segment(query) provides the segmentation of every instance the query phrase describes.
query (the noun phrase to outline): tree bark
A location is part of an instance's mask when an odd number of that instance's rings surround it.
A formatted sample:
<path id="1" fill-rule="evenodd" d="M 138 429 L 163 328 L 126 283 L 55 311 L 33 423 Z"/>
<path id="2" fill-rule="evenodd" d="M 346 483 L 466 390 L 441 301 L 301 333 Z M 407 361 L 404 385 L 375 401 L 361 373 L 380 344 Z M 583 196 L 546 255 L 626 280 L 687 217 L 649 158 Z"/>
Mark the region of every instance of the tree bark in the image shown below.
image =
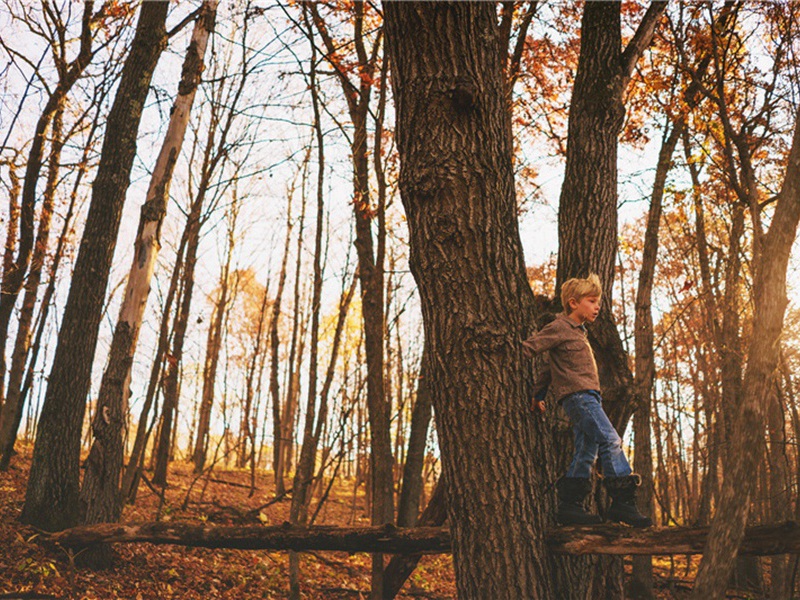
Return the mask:
<path id="1" fill-rule="evenodd" d="M 603 309 L 590 332 L 599 371 L 605 409 L 616 428 L 622 433 L 633 410 L 630 396 L 633 380 L 611 310 L 614 269 L 617 253 L 617 145 L 625 114 L 623 98 L 635 64 L 651 40 L 657 23 L 666 7 L 667 2 L 652 2 L 634 37 L 623 52 L 621 48 L 620 5 L 617 1 L 586 2 L 581 25 L 581 46 L 569 114 L 567 151 L 564 181 L 561 192 L 558 215 L 559 247 L 557 271 L 557 298 L 563 282 L 572 277 L 583 277 L 592 272 L 598 274 L 603 284 Z"/>
<path id="2" fill-rule="evenodd" d="M 151 78 L 159 57 L 166 45 L 166 3 L 144 3 L 130 53 L 124 67 L 116 98 L 108 116 L 106 131 L 113 134 L 105 137 L 98 173 L 93 186 L 93 194 L 59 334 L 58 343 L 40 418 L 22 516 L 23 521 L 46 530 L 58 530 L 75 524 L 79 516 L 79 468 L 81 427 L 90 384 L 91 368 L 110 268 L 115 248 L 121 214 L 136 148 L 136 136 Z"/>
<path id="3" fill-rule="evenodd" d="M 160 247 L 160 232 L 167 208 L 170 185 L 176 161 L 183 143 L 193 101 L 201 77 L 206 46 L 216 18 L 216 0 L 208 0 L 201 8 L 184 61 L 177 97 L 173 105 L 165 138 L 157 159 L 145 201 L 142 205 L 134 255 L 108 358 L 98 397 L 95 417 L 92 423 L 93 442 L 85 465 L 86 471 L 81 490 L 82 523 L 87 524 L 118 521 L 121 513 L 120 480 L 124 459 L 123 431 L 130 392 L 131 371 L 141 326 Z M 94 555 L 94 561 L 107 563 L 109 556 L 101 556 L 101 552 Z"/>
<path id="4" fill-rule="evenodd" d="M 517 223 L 512 161 L 511 125 L 505 90 L 504 61 L 493 3 L 385 3 L 384 10 L 386 34 L 393 71 L 397 123 L 396 132 L 401 162 L 400 188 L 410 233 L 410 265 L 419 289 L 431 368 L 431 391 L 448 495 L 458 596 L 466 598 L 554 598 L 551 568 L 542 534 L 552 506 L 541 458 L 551 450 L 543 425 L 528 411 L 529 369 L 519 344 L 531 329 L 532 296 L 526 278 Z"/>
<path id="5" fill-rule="evenodd" d="M 389 525 L 374 527 L 305 526 L 285 524 L 272 526 L 212 526 L 160 521 L 137 525 L 101 524 L 77 527 L 42 537 L 42 541 L 72 548 L 108 543 L 132 543 L 169 544 L 192 547 L 264 550 L 375 552 L 395 553 L 399 555 L 449 553 L 452 543 L 450 530 L 438 527 L 399 528 Z M 586 527 L 574 526 L 557 528 L 546 533 L 546 542 L 550 551 L 558 555 L 604 554 L 620 556 L 648 554 L 661 555 L 701 553 L 709 528 L 690 528 L 682 527 L 635 529 L 612 525 Z M 740 552 L 749 555 L 774 555 L 800 551 L 800 526 L 793 521 L 782 524 L 747 528 Z"/>
<path id="6" fill-rule="evenodd" d="M 34 312 L 44 263 L 46 258 L 62 149 L 65 141 L 63 137 L 63 104 L 60 104 L 52 120 L 52 146 L 49 159 L 48 175 L 41 208 L 38 228 L 30 262 L 30 269 L 24 285 L 25 291 L 19 315 L 15 340 L 11 361 L 5 402 L 0 402 L 0 470 L 6 470 L 9 465 L 18 427 L 17 416 L 20 412 L 22 398 L 21 394 L 26 361 L 30 347 Z M 0 372 L 0 388 L 3 384 L 3 376 Z M 0 348 L 0 356 L 4 349 Z"/>
<path id="7" fill-rule="evenodd" d="M 416 525 L 419 511 L 419 505 L 424 483 L 422 475 L 429 428 L 432 412 L 429 377 L 428 356 L 424 348 L 421 363 L 421 372 L 418 380 L 417 393 L 412 413 L 406 458 L 403 473 L 402 486 L 398 508 L 397 524 L 401 527 L 412 527 Z"/>

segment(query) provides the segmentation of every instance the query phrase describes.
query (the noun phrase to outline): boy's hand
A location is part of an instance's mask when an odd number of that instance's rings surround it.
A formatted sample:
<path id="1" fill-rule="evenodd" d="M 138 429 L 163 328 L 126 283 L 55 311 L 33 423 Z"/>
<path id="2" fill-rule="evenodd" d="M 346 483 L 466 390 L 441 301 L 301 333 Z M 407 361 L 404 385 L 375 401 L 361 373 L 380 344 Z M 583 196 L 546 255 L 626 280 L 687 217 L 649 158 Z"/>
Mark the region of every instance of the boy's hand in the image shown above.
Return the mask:
<path id="1" fill-rule="evenodd" d="M 546 409 L 545 401 L 541 401 L 533 399 L 531 403 L 531 410 L 536 414 L 543 414 Z"/>
<path id="2" fill-rule="evenodd" d="M 534 353 L 533 348 L 533 344 L 526 340 L 522 342 L 522 347 L 524 356 L 529 359 L 533 357 Z"/>

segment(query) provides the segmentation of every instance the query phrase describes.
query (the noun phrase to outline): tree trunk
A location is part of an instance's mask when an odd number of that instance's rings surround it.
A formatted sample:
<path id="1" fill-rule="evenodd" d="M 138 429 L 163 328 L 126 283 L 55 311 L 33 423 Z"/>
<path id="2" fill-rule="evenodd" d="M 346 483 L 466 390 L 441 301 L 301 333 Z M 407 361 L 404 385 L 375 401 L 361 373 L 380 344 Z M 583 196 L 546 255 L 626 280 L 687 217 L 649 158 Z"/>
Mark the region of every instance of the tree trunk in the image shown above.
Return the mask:
<path id="1" fill-rule="evenodd" d="M 12 356 L 5 402 L 0 402 L 0 470 L 6 470 L 9 465 L 18 426 L 17 416 L 21 411 L 21 395 L 25 366 L 30 348 L 34 311 L 37 299 L 43 266 L 46 258 L 62 149 L 64 144 L 63 133 L 63 105 L 59 105 L 52 123 L 52 146 L 49 159 L 48 175 L 41 208 L 37 233 L 30 262 L 30 269 L 24 285 L 25 291 L 17 325 L 17 331 Z M 3 384 L 2 372 L 0 374 L 0 389 Z M 0 347 L 0 356 L 4 353 Z M 15 193 L 12 188 L 12 198 Z"/>
<path id="2" fill-rule="evenodd" d="M 432 358 L 430 381 L 448 496 L 458 596 L 465 598 L 548 598 L 556 596 L 542 534 L 552 506 L 541 458 L 550 451 L 543 424 L 528 410 L 530 382 L 520 343 L 531 329 L 532 296 L 526 278 L 517 224 L 512 162 L 511 121 L 505 94 L 504 61 L 493 3 L 385 3 L 384 8 L 386 35 L 392 63 L 397 117 L 396 133 L 401 162 L 400 189 L 408 220 L 411 247 L 410 266 L 419 288 L 425 327 L 425 343 Z"/>
<path id="3" fill-rule="evenodd" d="M 385 330 L 384 301 L 384 260 L 385 251 L 384 193 L 381 184 L 383 173 L 377 173 L 379 181 L 377 250 L 372 231 L 373 207 L 371 206 L 367 120 L 370 110 L 370 103 L 377 52 L 380 42 L 380 34 L 370 55 L 365 47 L 363 33 L 365 2 L 356 0 L 353 4 L 354 42 L 359 77 L 356 83 L 351 82 L 336 63 L 337 49 L 313 3 L 310 7 L 314 22 L 322 38 L 339 79 L 353 126 L 351 148 L 353 168 L 353 206 L 355 221 L 356 239 L 367 372 L 367 403 L 370 428 L 372 508 L 371 523 L 375 525 L 394 522 L 393 460 L 390 427 L 390 409 L 385 391 L 383 350 Z M 381 600 L 383 558 L 377 555 L 373 559 L 371 599 Z M 376 145 L 380 144 L 382 122 L 376 125 Z M 383 111 L 382 104 L 377 111 L 382 119 Z"/>
<path id="4" fill-rule="evenodd" d="M 659 244 L 659 233 L 665 184 L 672 162 L 672 157 L 683 128 L 683 123 L 675 123 L 667 136 L 663 139 L 658 161 L 644 239 L 642 262 L 638 283 L 635 311 L 635 389 L 636 407 L 634 415 L 634 442 L 636 450 L 634 457 L 634 469 L 642 478 L 639 496 L 639 509 L 647 516 L 654 518 L 653 501 L 653 473 L 651 443 L 651 419 L 653 388 L 655 376 L 654 340 L 652 312 L 651 308 L 653 283 Z M 638 598 L 653 598 L 652 559 L 648 556 L 634 558 L 632 587 L 636 588 Z"/>
<path id="5" fill-rule="evenodd" d="M 121 494 L 125 501 L 132 503 L 135 499 L 140 474 L 144 459 L 144 455 L 152 425 L 148 425 L 149 414 L 158 392 L 159 384 L 162 375 L 165 356 L 169 342 L 170 322 L 169 316 L 172 312 L 172 306 L 178 293 L 178 289 L 186 245 L 188 241 L 189 228 L 187 223 L 181 238 L 177 252 L 176 261 L 164 303 L 157 347 L 151 368 L 150 376 L 144 402 L 142 407 L 132 450 L 122 478 Z M 155 422 L 155 415 L 152 421 Z"/>
<path id="6" fill-rule="evenodd" d="M 107 135 L 104 141 L 99 169 L 93 185 L 93 194 L 59 334 L 58 343 L 40 418 L 22 516 L 22 521 L 46 530 L 57 530 L 75 524 L 79 516 L 79 466 L 81 429 L 87 396 L 90 385 L 91 369 L 108 278 L 115 247 L 121 214 L 136 148 L 137 131 L 152 75 L 159 57 L 166 44 L 165 20 L 168 6 L 161 3 L 144 3 L 142 7 L 136 34 L 123 70 L 117 94 L 107 120 Z"/>
<path id="7" fill-rule="evenodd" d="M 273 436 L 273 471 L 277 495 L 285 493 L 285 485 L 281 460 L 282 455 L 281 430 L 281 404 L 279 380 L 279 352 L 280 346 L 279 329 L 283 296 L 286 281 L 288 257 L 293 226 L 292 215 L 293 193 L 290 193 L 288 199 L 286 233 L 277 290 L 273 304 L 270 319 L 269 339 L 270 355 L 270 378 L 269 389 L 272 402 Z"/>
<path id="8" fill-rule="evenodd" d="M 754 265 L 754 283 L 753 296 L 755 303 L 753 329 L 756 333 L 750 342 L 747 366 L 744 377 L 740 404 L 735 409 L 722 492 L 691 598 L 723 598 L 735 556 L 745 531 L 749 509 L 749 500 L 755 484 L 756 462 L 761 453 L 753 451 L 763 440 L 765 420 L 765 401 L 778 360 L 778 344 L 787 303 L 786 290 L 787 266 L 800 219 L 800 115 L 798 113 L 785 176 L 769 229 L 763 239 L 762 251 Z"/>
<path id="9" fill-rule="evenodd" d="M 295 524 L 306 524 L 310 494 L 310 488 L 315 465 L 318 440 L 314 434 L 317 412 L 317 394 L 319 331 L 321 300 L 323 282 L 322 249 L 323 230 L 325 226 L 324 191 L 325 164 L 324 141 L 321 119 L 317 78 L 316 48 L 307 18 L 307 6 L 303 6 L 304 21 L 309 30 L 307 34 L 311 47 L 310 69 L 307 81 L 311 95 L 314 119 L 313 124 L 317 147 L 317 182 L 316 190 L 317 208 L 316 212 L 311 313 L 311 334 L 308 379 L 308 391 L 301 449 L 293 484 L 292 500 L 290 510 L 290 523 Z M 300 599 L 299 568 L 299 557 L 293 552 L 290 556 L 289 572 L 290 580 L 290 599 L 296 600 Z"/>
<path id="10" fill-rule="evenodd" d="M 92 40 L 94 1 L 85 2 L 81 28 L 79 53 L 71 63 L 63 65 L 61 53 L 54 47 L 53 54 L 61 64 L 57 65 L 60 75 L 58 83 L 51 93 L 38 121 L 27 159 L 18 216 L 18 221 L 11 219 L 10 223 L 19 233 L 19 243 L 16 259 L 4 260 L 4 267 L 0 291 L 0 405 L 3 405 L 4 386 L 6 370 L 5 352 L 9 323 L 19 293 L 24 283 L 34 244 L 34 213 L 37 196 L 36 191 L 41 170 L 46 134 L 54 115 L 63 110 L 66 97 L 93 57 Z M 64 36 L 64 32 L 60 30 L 59 35 Z"/>
<path id="11" fill-rule="evenodd" d="M 603 309 L 590 331 L 601 382 L 605 409 L 616 428 L 622 433 L 634 408 L 629 396 L 633 382 L 624 349 L 612 315 L 612 294 L 617 247 L 617 145 L 625 114 L 623 97 L 636 62 L 650 42 L 657 23 L 666 7 L 667 2 L 653 2 L 625 50 L 621 50 L 620 3 L 612 1 L 586 2 L 581 27 L 581 46 L 569 114 L 567 155 L 558 213 L 559 248 L 557 272 L 557 298 L 563 282 L 572 277 L 584 277 L 590 273 L 598 273 L 603 285 Z"/>
<path id="12" fill-rule="evenodd" d="M 430 421 L 432 414 L 429 375 L 430 368 L 427 363 L 430 359 L 424 347 L 421 362 L 421 371 L 418 381 L 417 394 L 412 413 L 406 460 L 403 471 L 402 486 L 398 508 L 397 524 L 401 527 L 412 527 L 416 525 L 419 511 L 419 505 L 424 483 L 422 475 Z"/>
<path id="13" fill-rule="evenodd" d="M 82 523 L 87 524 L 118 521 L 121 513 L 120 480 L 124 458 L 123 433 L 130 391 L 131 371 L 141 326 L 160 247 L 160 231 L 167 208 L 170 185 L 175 165 L 183 142 L 192 104 L 201 76 L 206 46 L 216 18 L 216 0 L 203 3 L 184 62 L 178 95 L 173 105 L 168 128 L 151 179 L 146 199 L 141 211 L 134 256 L 98 397 L 95 415 L 92 425 L 93 442 L 85 465 L 86 470 L 81 491 Z M 110 557 L 101 550 L 92 557 L 91 562 L 108 564 Z"/>
<path id="14" fill-rule="evenodd" d="M 220 276 L 220 283 L 219 296 L 210 319 L 203 376 L 203 385 L 195 445 L 192 456 L 195 474 L 201 473 L 205 465 L 210 427 L 211 414 L 215 393 L 217 370 L 222 343 L 223 324 L 227 317 L 229 298 L 229 287 L 231 260 L 233 253 L 234 238 L 233 233 L 229 230 L 229 241 L 227 255 Z"/>

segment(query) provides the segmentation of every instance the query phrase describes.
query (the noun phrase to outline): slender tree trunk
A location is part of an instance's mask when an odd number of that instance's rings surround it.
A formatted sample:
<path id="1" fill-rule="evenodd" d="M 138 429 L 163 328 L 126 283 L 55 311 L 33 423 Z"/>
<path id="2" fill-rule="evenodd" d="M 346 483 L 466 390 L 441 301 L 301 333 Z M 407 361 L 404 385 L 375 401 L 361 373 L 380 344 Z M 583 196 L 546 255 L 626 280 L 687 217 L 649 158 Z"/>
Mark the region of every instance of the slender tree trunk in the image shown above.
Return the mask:
<path id="1" fill-rule="evenodd" d="M 281 414 L 281 403 L 279 381 L 279 353 L 280 347 L 279 328 L 281 317 L 281 311 L 287 272 L 288 257 L 293 226 L 292 213 L 293 194 L 290 194 L 288 199 L 286 236 L 276 295 L 272 307 L 269 335 L 270 357 L 270 395 L 272 402 L 273 440 L 273 471 L 277 495 L 285 493 L 285 486 L 282 459 L 283 455 L 281 435 L 282 431 Z M 299 277 L 296 277 L 295 286 L 299 285 Z M 300 260 L 298 255 L 298 265 Z M 300 229 L 302 228 L 302 219 Z"/>
<path id="2" fill-rule="evenodd" d="M 196 439 L 192 457 L 195 475 L 201 473 L 205 465 L 210 427 L 211 413 L 215 395 L 217 371 L 222 344 L 223 324 L 226 319 L 229 301 L 230 270 L 235 238 L 231 227 L 228 237 L 229 242 L 226 257 L 220 276 L 220 283 L 219 296 L 210 319 L 203 376 L 203 384 Z"/>
<path id="3" fill-rule="evenodd" d="M 317 148 L 317 202 L 313 273 L 313 280 L 311 312 L 311 332 L 308 383 L 308 394 L 305 415 L 302 445 L 293 484 L 292 501 L 290 511 L 290 522 L 302 524 L 306 523 L 310 486 L 315 464 L 317 445 L 317 440 L 314 435 L 314 428 L 317 416 L 317 395 L 319 324 L 322 287 L 322 245 L 324 222 L 324 180 L 325 154 L 316 75 L 317 69 L 315 48 L 312 34 L 308 32 L 311 45 L 311 56 L 308 83 L 311 92 Z M 299 573 L 299 556 L 295 553 L 290 553 L 290 599 L 299 600 L 300 596 Z M 308 9 L 304 6 L 304 18 Z"/>
<path id="4" fill-rule="evenodd" d="M 91 370 L 110 267 L 114 252 L 121 214 L 136 148 L 136 136 L 151 78 L 159 57 L 166 45 L 165 22 L 168 5 L 158 3 L 144 3 L 130 53 L 124 67 L 118 91 L 107 121 L 107 131 L 115 133 L 106 137 L 97 176 L 94 182 L 92 198 L 59 335 L 58 343 L 40 418 L 22 517 L 22 521 L 46 530 L 57 530 L 75 524 L 79 516 L 79 464 L 81 429 L 90 380 Z"/>
<path id="5" fill-rule="evenodd" d="M 23 286 L 34 245 L 34 216 L 39 176 L 41 169 L 46 135 L 55 114 L 63 110 L 66 97 L 93 57 L 92 42 L 93 16 L 94 2 L 90 0 L 84 3 L 79 53 L 71 63 L 59 65 L 60 76 L 58 83 L 51 93 L 38 121 L 26 163 L 26 170 L 23 183 L 18 222 L 19 242 L 16 259 L 4 262 L 3 276 L 0 285 L 0 405 L 4 404 L 3 399 L 6 369 L 5 352 L 9 323 L 19 293 Z M 57 58 L 59 54 L 54 48 L 54 54 Z M 138 118 L 133 119 L 138 126 Z"/>
<path id="6" fill-rule="evenodd" d="M 133 447 L 122 478 L 121 491 L 122 498 L 128 502 L 133 502 L 135 497 L 149 435 L 152 425 L 148 425 L 149 414 L 157 394 L 163 370 L 165 356 L 169 341 L 170 321 L 169 317 L 172 311 L 172 306 L 177 296 L 185 250 L 188 239 L 189 228 L 187 223 L 178 248 L 176 260 L 163 308 L 158 341 L 147 390 L 140 415 Z"/>
<path id="7" fill-rule="evenodd" d="M 367 127 L 377 50 L 380 44 L 380 34 L 371 55 L 366 50 L 363 33 L 365 4 L 362 0 L 353 3 L 354 42 L 359 76 L 357 83 L 351 82 L 339 67 L 334 64 L 346 100 L 353 129 L 351 146 L 354 190 L 353 205 L 356 227 L 356 241 L 367 368 L 367 401 L 370 425 L 371 453 L 371 483 L 373 495 L 371 521 L 373 525 L 394 522 L 393 464 L 390 428 L 390 408 L 386 401 L 383 346 L 385 330 L 384 303 L 384 275 L 385 224 L 383 220 L 384 194 L 380 192 L 377 209 L 378 215 L 378 234 L 377 249 L 372 232 L 373 209 L 370 198 L 369 155 L 367 143 Z M 329 60 L 336 61 L 337 49 L 313 3 L 309 6 L 316 26 L 325 44 Z M 383 586 L 382 580 L 383 558 L 376 555 L 373 559 L 371 599 L 380 600 Z M 375 137 L 380 138 L 380 122 Z M 382 105 L 378 113 L 383 114 Z"/>
<path id="8" fill-rule="evenodd" d="M 46 258 L 62 149 L 64 144 L 63 135 L 63 105 L 60 105 L 53 117 L 52 128 L 52 146 L 49 158 L 48 175 L 40 212 L 39 223 L 30 263 L 30 269 L 25 282 L 25 291 L 18 321 L 15 342 L 12 355 L 7 392 L 0 414 L 0 471 L 8 468 L 18 428 L 17 415 L 21 413 L 21 399 L 22 384 L 31 341 L 33 318 L 44 262 Z M 3 383 L 2 373 L 0 375 L 0 388 Z M 4 351 L 0 347 L 0 355 Z M 12 188 L 12 198 L 15 193 Z"/>
<path id="9" fill-rule="evenodd" d="M 639 507 L 645 515 L 653 518 L 653 470 L 651 446 L 651 419 L 653 388 L 655 377 L 654 338 L 651 304 L 653 283 L 659 244 L 659 233 L 665 184 L 672 162 L 672 157 L 682 130 L 682 124 L 676 123 L 662 141 L 647 220 L 641 269 L 639 275 L 635 311 L 635 387 L 636 409 L 634 415 L 634 442 L 636 450 L 634 457 L 634 468 L 642 477 Z M 653 598 L 652 559 L 649 555 L 633 558 L 633 583 L 640 598 Z"/>
<path id="10" fill-rule="evenodd" d="M 397 526 L 402 527 L 412 527 L 416 525 L 419 512 L 419 506 L 424 484 L 422 473 L 430 421 L 432 414 L 429 374 L 431 368 L 427 365 L 430 358 L 424 348 L 423 353 L 415 403 L 413 407 L 405 463 L 403 471 L 402 487 L 398 507 Z"/>
<path id="11" fill-rule="evenodd" d="M 161 420 L 155 450 L 155 467 L 152 482 L 163 487 L 167 484 L 167 469 L 170 458 L 170 450 L 173 431 L 173 421 L 177 409 L 180 385 L 179 377 L 194 287 L 194 275 L 200 238 L 200 231 L 202 222 L 201 213 L 209 182 L 207 177 L 204 177 L 192 206 L 187 223 L 188 232 L 186 256 L 183 264 L 180 302 L 174 323 L 171 348 L 166 358 L 167 365 L 164 377 L 163 402 Z"/>
<path id="12" fill-rule="evenodd" d="M 800 115 L 798 113 L 785 176 L 769 229 L 763 239 L 762 251 L 753 266 L 755 271 L 753 297 L 755 301 L 753 331 L 757 333 L 751 339 L 742 389 L 741 402 L 735 409 L 722 492 L 691 597 L 696 599 L 722 598 L 747 521 L 750 497 L 754 487 L 754 474 L 757 469 L 756 460 L 761 454 L 753 451 L 763 438 L 765 421 L 765 401 L 778 360 L 778 344 L 787 303 L 786 290 L 786 277 L 789 258 L 800 218 Z"/>
<path id="13" fill-rule="evenodd" d="M 170 185 L 175 165 L 183 142 L 192 104 L 200 80 L 207 41 L 213 29 L 216 16 L 216 0 L 210 0 L 204 4 L 198 17 L 184 62 L 178 95 L 173 105 L 168 129 L 151 178 L 146 200 L 141 210 L 135 253 L 100 389 L 95 416 L 92 425 L 93 441 L 86 464 L 86 470 L 81 491 L 82 523 L 118 522 L 121 513 L 120 480 L 124 459 L 123 431 L 130 392 L 131 371 L 141 326 L 160 245 L 160 231 L 167 208 Z M 111 556 L 105 548 L 93 550 L 92 562 L 107 564 Z"/>
<path id="14" fill-rule="evenodd" d="M 542 457 L 551 451 L 544 427 L 528 410 L 530 381 L 519 343 L 531 329 L 532 298 L 525 274 L 516 216 L 511 135 L 501 37 L 497 33 L 495 5 L 488 3 L 385 3 L 384 10 L 386 34 L 392 64 L 397 120 L 396 133 L 401 162 L 400 189 L 410 231 L 410 267 L 419 287 L 427 347 L 431 357 L 431 389 L 448 495 L 458 596 L 465 598 L 557 598 L 542 533 L 552 508 Z"/>

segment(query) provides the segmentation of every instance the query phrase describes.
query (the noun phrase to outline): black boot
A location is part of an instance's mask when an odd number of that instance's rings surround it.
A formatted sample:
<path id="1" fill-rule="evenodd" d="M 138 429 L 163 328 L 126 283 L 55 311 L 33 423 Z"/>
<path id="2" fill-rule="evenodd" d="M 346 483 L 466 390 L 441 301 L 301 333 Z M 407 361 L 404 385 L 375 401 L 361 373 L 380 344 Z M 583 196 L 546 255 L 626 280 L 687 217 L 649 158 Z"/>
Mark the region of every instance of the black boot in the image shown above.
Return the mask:
<path id="1" fill-rule="evenodd" d="M 558 498 L 557 521 L 563 525 L 590 525 L 602 523 L 602 519 L 597 515 L 593 515 L 586 512 L 583 506 L 583 502 L 592 489 L 591 482 L 588 478 L 575 478 L 563 477 L 557 481 Z"/>
<path id="2" fill-rule="evenodd" d="M 640 512 L 636 505 L 636 495 L 637 489 L 641 484 L 641 477 L 637 474 L 632 474 L 628 476 L 616 478 L 610 477 L 603 479 L 607 492 L 612 499 L 612 503 L 607 514 L 607 520 L 625 523 L 637 528 L 652 527 L 652 520 Z"/>

